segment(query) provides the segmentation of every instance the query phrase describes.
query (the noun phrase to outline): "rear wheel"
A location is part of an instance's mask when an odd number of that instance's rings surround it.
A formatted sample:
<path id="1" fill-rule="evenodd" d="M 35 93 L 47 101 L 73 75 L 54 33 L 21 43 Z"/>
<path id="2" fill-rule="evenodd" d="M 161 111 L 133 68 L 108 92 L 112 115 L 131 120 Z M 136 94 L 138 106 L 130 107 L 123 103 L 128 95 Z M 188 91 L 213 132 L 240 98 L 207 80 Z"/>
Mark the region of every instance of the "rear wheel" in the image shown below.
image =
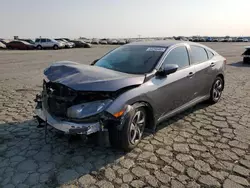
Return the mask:
<path id="1" fill-rule="evenodd" d="M 210 94 L 209 102 L 213 104 L 217 103 L 220 100 L 222 93 L 224 85 L 224 82 L 221 77 L 218 76 L 218 78 L 217 76 L 213 84 L 211 89 Z"/>
<path id="2" fill-rule="evenodd" d="M 54 45 L 53 48 L 54 50 L 58 50 L 58 45 Z"/>
<path id="3" fill-rule="evenodd" d="M 139 142 L 141 141 L 144 130 L 146 123 L 146 111 L 144 107 L 137 107 L 134 112 L 127 117 L 126 117 L 124 125 L 122 129 L 123 130 L 117 130 L 116 127 L 110 127 L 109 130 L 109 137 L 110 143 L 113 147 L 125 150 L 125 151 L 129 151 L 136 147 Z"/>
<path id="4" fill-rule="evenodd" d="M 246 57 L 243 58 L 243 63 L 245 64 L 250 62 L 250 58 Z"/>

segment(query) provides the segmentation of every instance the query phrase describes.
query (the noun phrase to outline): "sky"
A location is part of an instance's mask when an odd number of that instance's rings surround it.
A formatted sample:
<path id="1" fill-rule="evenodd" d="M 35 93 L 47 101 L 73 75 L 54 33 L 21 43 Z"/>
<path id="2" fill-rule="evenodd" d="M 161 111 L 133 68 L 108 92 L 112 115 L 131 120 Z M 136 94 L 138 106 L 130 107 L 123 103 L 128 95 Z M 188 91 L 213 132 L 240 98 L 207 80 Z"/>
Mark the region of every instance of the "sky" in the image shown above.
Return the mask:
<path id="1" fill-rule="evenodd" d="M 197 35 L 206 36 L 250 36 L 250 0 L 153 0 L 0 0 L 0 5 L 1 9 L 0 14 L 0 38 L 12 38 L 17 35 L 21 38 L 52 37 L 63 37 L 76 38 L 80 37 L 95 38 L 114 38 L 143 37 L 191 36 Z"/>

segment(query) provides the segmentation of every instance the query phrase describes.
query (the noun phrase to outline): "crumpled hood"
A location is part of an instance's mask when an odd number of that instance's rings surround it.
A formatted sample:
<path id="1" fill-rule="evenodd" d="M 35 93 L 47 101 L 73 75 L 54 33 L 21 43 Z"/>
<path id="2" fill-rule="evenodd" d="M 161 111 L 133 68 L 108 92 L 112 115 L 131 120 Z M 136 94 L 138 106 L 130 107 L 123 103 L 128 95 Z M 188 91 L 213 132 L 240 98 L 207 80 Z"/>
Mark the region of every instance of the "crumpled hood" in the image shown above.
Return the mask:
<path id="1" fill-rule="evenodd" d="M 58 62 L 51 65 L 51 66 L 44 70 L 44 74 L 49 81 L 62 84 L 75 90 L 80 91 L 116 91 L 122 88 L 130 86 L 139 85 L 144 82 L 145 76 L 143 75 L 136 75 L 123 73 L 96 66 L 91 66 L 68 61 L 64 61 L 62 62 Z"/>

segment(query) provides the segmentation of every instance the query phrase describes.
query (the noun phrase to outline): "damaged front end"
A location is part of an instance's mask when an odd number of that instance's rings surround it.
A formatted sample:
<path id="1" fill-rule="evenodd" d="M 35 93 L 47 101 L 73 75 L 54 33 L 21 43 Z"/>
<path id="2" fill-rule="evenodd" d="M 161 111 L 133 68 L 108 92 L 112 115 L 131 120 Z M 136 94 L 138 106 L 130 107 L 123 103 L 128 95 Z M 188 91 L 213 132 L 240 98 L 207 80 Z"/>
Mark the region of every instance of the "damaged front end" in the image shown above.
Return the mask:
<path id="1" fill-rule="evenodd" d="M 81 134 L 88 135 L 96 132 L 105 130 L 109 124 L 113 124 L 120 125 L 122 122 L 122 116 L 125 115 L 125 111 L 117 116 L 109 113 L 105 111 L 115 98 L 118 92 L 103 92 L 97 91 L 93 92 L 83 91 L 76 91 L 60 83 L 48 82 L 44 80 L 43 85 L 43 90 L 40 96 L 38 94 L 35 100 L 37 103 L 35 110 L 35 113 L 39 122 L 43 121 L 47 124 L 59 130 L 69 134 Z"/>

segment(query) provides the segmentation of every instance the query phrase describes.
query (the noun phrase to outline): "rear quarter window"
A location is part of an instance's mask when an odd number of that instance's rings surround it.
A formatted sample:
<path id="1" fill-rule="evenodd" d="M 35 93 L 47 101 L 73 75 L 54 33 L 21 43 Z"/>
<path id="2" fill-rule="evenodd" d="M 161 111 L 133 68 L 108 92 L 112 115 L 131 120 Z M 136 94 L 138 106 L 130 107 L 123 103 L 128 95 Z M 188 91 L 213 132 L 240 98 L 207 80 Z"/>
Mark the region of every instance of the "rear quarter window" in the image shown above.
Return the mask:
<path id="1" fill-rule="evenodd" d="M 208 57 L 208 59 L 212 59 L 214 55 L 214 53 L 213 53 L 209 50 L 206 49 Z"/>
<path id="2" fill-rule="evenodd" d="M 197 46 L 190 46 L 191 50 L 192 64 L 195 64 L 204 62 L 208 60 L 208 56 L 206 51 L 203 47 Z"/>

